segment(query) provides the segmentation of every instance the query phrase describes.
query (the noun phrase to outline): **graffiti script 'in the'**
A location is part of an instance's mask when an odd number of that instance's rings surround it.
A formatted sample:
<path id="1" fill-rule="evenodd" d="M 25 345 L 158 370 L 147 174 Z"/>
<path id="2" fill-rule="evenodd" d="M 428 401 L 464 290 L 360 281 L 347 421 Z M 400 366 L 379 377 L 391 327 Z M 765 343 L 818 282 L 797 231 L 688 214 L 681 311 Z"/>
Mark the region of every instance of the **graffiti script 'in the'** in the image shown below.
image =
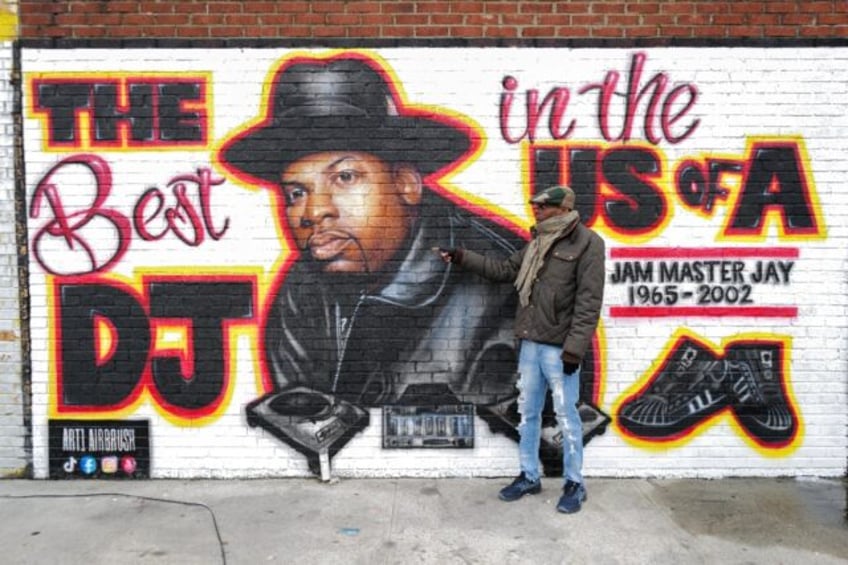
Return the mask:
<path id="1" fill-rule="evenodd" d="M 600 133 L 606 141 L 630 141 L 634 136 L 634 128 L 639 118 L 640 109 L 644 108 L 641 118 L 644 139 L 655 145 L 665 140 L 671 143 L 679 143 L 693 134 L 699 123 L 699 119 L 684 120 L 697 102 L 698 92 L 696 85 L 686 82 L 669 88 L 670 79 L 666 73 L 656 73 L 643 84 L 642 77 L 647 55 L 641 52 L 633 55 L 627 78 L 627 93 L 622 97 L 617 91 L 620 73 L 614 70 L 607 71 L 603 81 L 585 84 L 577 90 L 578 96 L 597 91 L 597 122 Z M 553 87 L 539 102 L 539 90 L 529 88 L 525 93 L 524 130 L 516 132 L 509 125 L 515 111 L 514 104 L 519 84 L 519 80 L 510 75 L 502 80 L 503 92 L 500 99 L 500 128 L 503 139 L 509 143 L 517 143 L 526 138 L 531 142 L 537 140 L 539 124 L 546 112 L 548 117 L 548 132 L 553 140 L 565 139 L 572 135 L 577 125 L 577 118 L 566 119 L 572 90 L 564 86 Z M 624 115 L 619 132 L 613 132 L 612 115 Z M 613 109 L 618 96 L 624 105 L 621 112 Z"/>

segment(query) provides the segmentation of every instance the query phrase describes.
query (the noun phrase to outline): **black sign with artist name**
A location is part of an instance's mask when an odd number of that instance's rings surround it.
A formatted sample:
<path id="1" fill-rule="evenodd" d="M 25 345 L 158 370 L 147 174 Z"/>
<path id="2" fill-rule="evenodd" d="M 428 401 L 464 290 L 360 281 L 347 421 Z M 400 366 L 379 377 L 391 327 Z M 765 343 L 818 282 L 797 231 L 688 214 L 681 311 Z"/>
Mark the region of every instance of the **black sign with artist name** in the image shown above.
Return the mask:
<path id="1" fill-rule="evenodd" d="M 150 477 L 150 428 L 148 420 L 48 420 L 49 438 L 49 478 L 56 479 L 89 478 L 112 479 L 142 479 Z"/>

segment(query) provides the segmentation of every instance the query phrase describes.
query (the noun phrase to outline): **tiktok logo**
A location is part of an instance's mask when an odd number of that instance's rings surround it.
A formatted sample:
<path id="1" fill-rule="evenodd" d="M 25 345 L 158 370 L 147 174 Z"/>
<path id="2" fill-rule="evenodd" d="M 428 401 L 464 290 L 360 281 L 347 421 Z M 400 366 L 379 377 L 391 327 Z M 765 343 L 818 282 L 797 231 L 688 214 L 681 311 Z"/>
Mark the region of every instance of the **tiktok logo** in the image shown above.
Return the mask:
<path id="1" fill-rule="evenodd" d="M 63 469 L 66 473 L 70 474 L 75 472 L 77 461 L 75 457 L 71 456 L 63 465 Z"/>

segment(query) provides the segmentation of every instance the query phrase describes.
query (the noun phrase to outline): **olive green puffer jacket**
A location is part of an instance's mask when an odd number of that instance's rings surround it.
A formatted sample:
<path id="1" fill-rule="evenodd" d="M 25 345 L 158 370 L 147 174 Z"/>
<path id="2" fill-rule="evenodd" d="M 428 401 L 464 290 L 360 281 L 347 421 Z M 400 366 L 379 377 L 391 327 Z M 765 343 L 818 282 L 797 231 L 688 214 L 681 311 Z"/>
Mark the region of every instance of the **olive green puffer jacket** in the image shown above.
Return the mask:
<path id="1" fill-rule="evenodd" d="M 579 224 L 571 232 L 555 243 L 549 252 L 533 286 L 529 304 L 525 307 L 519 304 L 516 315 L 514 329 L 517 338 L 561 346 L 564 352 L 577 359 L 582 359 L 589 345 L 599 320 L 603 299 L 605 276 L 605 245 L 603 239 L 584 225 Z M 496 260 L 462 248 L 455 259 L 463 269 L 467 269 L 493 281 L 515 281 L 527 246 L 505 260 Z"/>

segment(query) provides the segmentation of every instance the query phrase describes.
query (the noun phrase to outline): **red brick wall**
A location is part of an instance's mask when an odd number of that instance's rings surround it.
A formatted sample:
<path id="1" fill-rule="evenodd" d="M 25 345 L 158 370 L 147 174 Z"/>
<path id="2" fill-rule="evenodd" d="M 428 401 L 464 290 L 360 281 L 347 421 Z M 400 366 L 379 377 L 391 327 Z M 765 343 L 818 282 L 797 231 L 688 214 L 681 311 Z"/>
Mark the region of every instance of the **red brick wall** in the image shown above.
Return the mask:
<path id="1" fill-rule="evenodd" d="M 479 1 L 412 0 L 318 1 L 152 0 L 20 0 L 20 35 L 24 39 L 203 38 L 297 38 L 466 39 L 533 40 L 546 39 L 672 41 L 676 40 L 765 38 L 828 39 L 848 37 L 848 0 L 758 1 L 720 0 L 643 0 L 521 1 L 509 0 Z"/>

